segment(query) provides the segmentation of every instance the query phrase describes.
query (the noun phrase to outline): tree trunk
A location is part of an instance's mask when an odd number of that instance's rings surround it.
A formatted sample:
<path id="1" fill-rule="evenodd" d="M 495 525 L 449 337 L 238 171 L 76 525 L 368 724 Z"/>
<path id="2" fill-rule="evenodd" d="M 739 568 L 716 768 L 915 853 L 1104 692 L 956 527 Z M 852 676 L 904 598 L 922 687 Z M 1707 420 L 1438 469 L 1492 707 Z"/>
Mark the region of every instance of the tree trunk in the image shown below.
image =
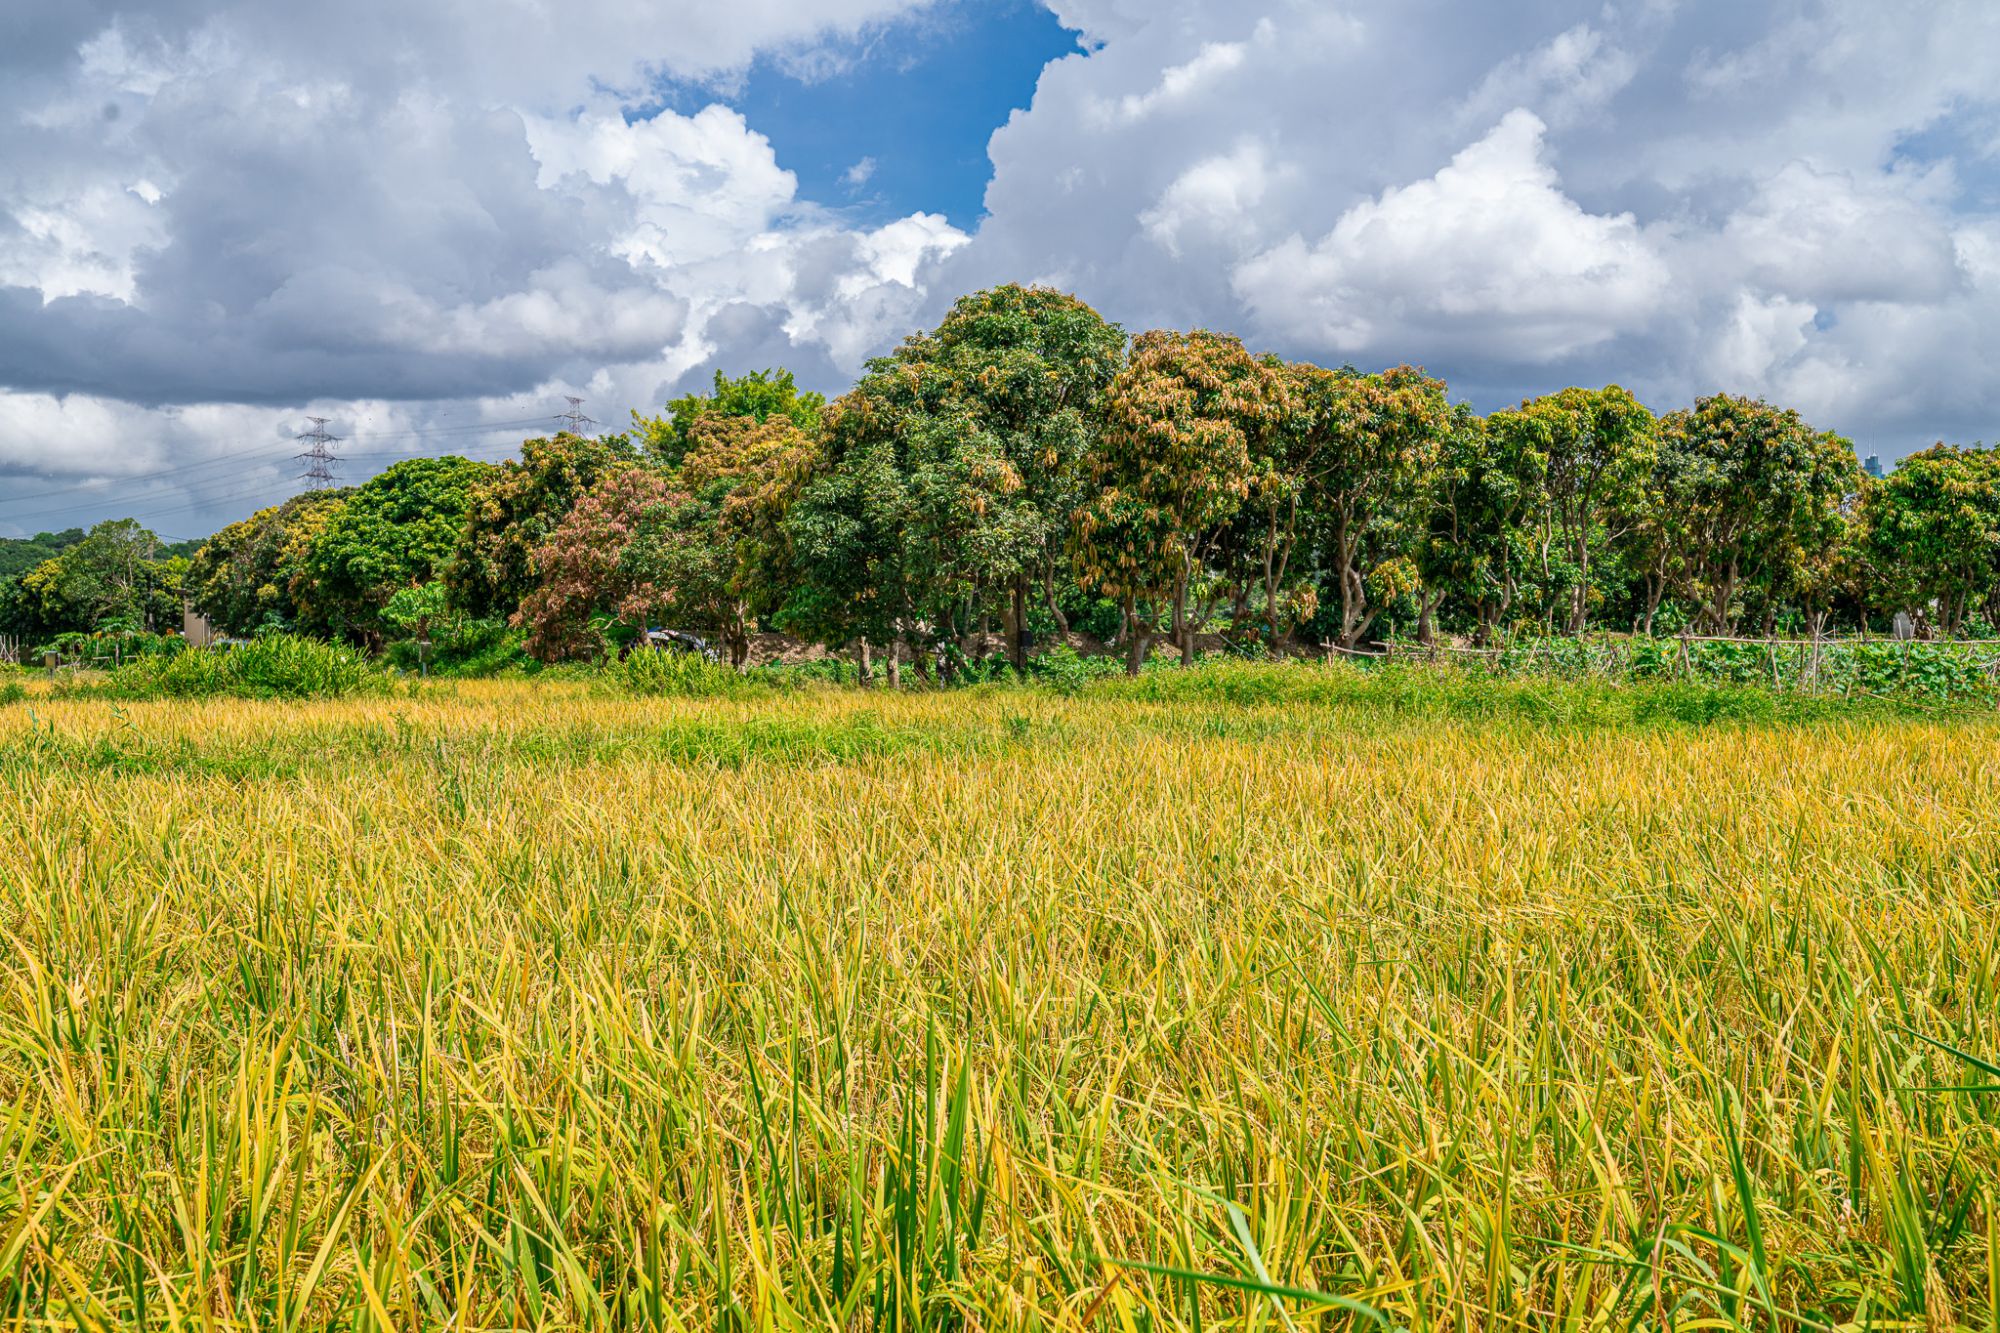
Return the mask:
<path id="1" fill-rule="evenodd" d="M 869 690 L 873 685 L 873 673 L 871 655 L 871 646 L 866 636 L 861 636 L 856 641 L 857 675 L 860 688 Z"/>
<path id="2" fill-rule="evenodd" d="M 891 690 L 900 690 L 902 684 L 901 677 L 901 661 L 904 651 L 904 635 L 899 631 L 893 639 L 889 649 L 889 655 L 886 666 L 886 674 L 888 686 Z"/>
<path id="3" fill-rule="evenodd" d="M 1149 633 L 1142 623 L 1137 611 L 1136 598 L 1129 596 L 1125 600 L 1125 629 L 1127 641 L 1127 675 L 1134 677 L 1138 676 L 1147 656 Z"/>
<path id="4" fill-rule="evenodd" d="M 1174 595 L 1174 638 L 1180 642 L 1180 664 L 1184 667 L 1194 667 L 1194 615 L 1188 604 L 1188 580 L 1183 577 Z"/>
<path id="5" fill-rule="evenodd" d="M 1358 647 L 1360 641 L 1372 624 L 1374 615 L 1366 609 L 1366 592 L 1361 573 L 1350 561 L 1342 561 L 1345 567 L 1342 582 L 1342 622 L 1341 645 L 1350 650 Z"/>
<path id="6" fill-rule="evenodd" d="M 1263 563 L 1266 620 L 1270 636 L 1268 651 L 1273 660 L 1282 657 L 1282 639 L 1279 592 L 1283 583 L 1291 551 L 1290 537 L 1296 530 L 1297 501 L 1295 497 L 1290 503 L 1284 526 L 1284 539 L 1281 543 L 1279 526 L 1274 517 L 1267 529 Z"/>
<path id="7" fill-rule="evenodd" d="M 1275 560 L 1275 537 L 1267 542 L 1264 561 L 1265 618 L 1268 632 L 1267 654 L 1275 660 L 1281 656 L 1280 605 L 1278 591 L 1283 575 L 1282 566 Z"/>
<path id="8" fill-rule="evenodd" d="M 1588 549 L 1587 540 L 1581 544 L 1577 553 L 1578 561 L 1577 581 L 1571 595 L 1571 612 L 1569 620 L 1569 633 L 1579 637 L 1587 630 L 1589 580 Z"/>
<path id="9" fill-rule="evenodd" d="M 1185 572 L 1186 566 L 1185 560 L 1183 574 L 1176 579 L 1172 592 L 1169 625 L 1169 641 L 1183 650 L 1183 666 L 1189 665 L 1185 645 L 1185 629 L 1188 619 L 1188 579 Z"/>
<path id="10" fill-rule="evenodd" d="M 1710 622 L 1710 632 L 1720 636 L 1730 636 L 1734 627 L 1730 609 L 1738 583 L 1738 568 L 1733 559 L 1725 577 L 1719 580 L 1716 586 L 1717 591 L 1707 612 Z"/>
<path id="11" fill-rule="evenodd" d="M 1027 605 L 1026 577 L 1016 578 L 1012 588 L 1006 620 L 1006 628 L 1010 661 L 1017 674 L 1026 675 L 1027 647 L 1026 639 Z"/>
<path id="12" fill-rule="evenodd" d="M 1052 567 L 1044 578 L 1043 588 L 1046 605 L 1057 627 L 1058 634 L 1066 636 L 1070 629 L 1069 620 L 1061 608 L 1056 594 L 1054 572 Z"/>
<path id="13" fill-rule="evenodd" d="M 1418 634 L 1419 641 L 1427 647 L 1435 646 L 1434 613 L 1442 601 L 1443 593 L 1419 592 L 1419 611 Z"/>
<path id="14" fill-rule="evenodd" d="M 750 644 L 750 622 L 746 607 L 739 603 L 733 606 L 731 617 L 725 632 L 725 640 L 730 652 L 731 665 L 740 674 L 746 670 Z"/>

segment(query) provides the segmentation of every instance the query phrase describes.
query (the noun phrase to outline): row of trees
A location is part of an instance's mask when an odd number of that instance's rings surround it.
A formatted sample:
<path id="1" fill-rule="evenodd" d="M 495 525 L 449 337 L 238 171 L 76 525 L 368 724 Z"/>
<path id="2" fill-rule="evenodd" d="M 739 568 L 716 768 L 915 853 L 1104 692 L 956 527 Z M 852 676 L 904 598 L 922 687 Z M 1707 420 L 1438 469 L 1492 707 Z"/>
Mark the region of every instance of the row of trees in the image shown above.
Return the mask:
<path id="1" fill-rule="evenodd" d="M 1905 611 L 1931 632 L 1958 636 L 2000 609 L 2000 467 L 1992 450 L 1939 446 L 1915 455 L 1884 480 L 1865 476 L 1849 443 L 1767 403 L 1719 394 L 1658 418 L 1620 387 L 1566 389 L 1481 418 L 1414 366 L 1369 373 L 1252 355 L 1235 337 L 1208 331 L 1126 334 L 1072 295 L 1009 285 L 962 299 L 937 329 L 912 336 L 830 404 L 778 371 L 726 378 L 618 435 L 528 440 L 518 461 L 408 460 L 354 490 L 303 495 L 217 533 L 185 571 L 189 596 L 231 633 L 277 624 L 373 642 L 465 624 L 516 625 L 542 660 L 596 656 L 649 623 L 710 634 L 741 663 L 759 626 L 889 659 L 996 640 L 1019 665 L 1035 636 L 1080 630 L 1121 645 L 1134 669 L 1161 636 L 1191 659 L 1204 632 L 1273 653 L 1301 640 L 1354 646 L 1387 633 L 1491 640 L 1520 632 L 1817 630 Z"/>
<path id="2" fill-rule="evenodd" d="M 0 540 L 0 638 L 30 646 L 67 634 L 105 631 L 139 633 L 178 630 L 181 624 L 184 585 L 196 543 L 170 544 L 130 518 L 105 521 L 91 528 L 42 533 L 27 539 Z"/>

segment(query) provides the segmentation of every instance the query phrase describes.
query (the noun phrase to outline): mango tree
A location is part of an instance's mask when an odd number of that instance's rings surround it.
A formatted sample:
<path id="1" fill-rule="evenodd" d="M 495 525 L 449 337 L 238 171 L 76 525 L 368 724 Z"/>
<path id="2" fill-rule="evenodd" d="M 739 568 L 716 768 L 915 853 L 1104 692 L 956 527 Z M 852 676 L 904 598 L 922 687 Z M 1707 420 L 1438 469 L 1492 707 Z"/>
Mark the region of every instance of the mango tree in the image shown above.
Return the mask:
<path id="1" fill-rule="evenodd" d="M 1564 586 L 1568 632 L 1581 634 L 1588 626 L 1592 554 L 1617 533 L 1610 528 L 1652 470 L 1656 447 L 1656 425 L 1652 414 L 1623 388 L 1613 385 L 1597 390 L 1570 388 L 1522 403 L 1518 409 L 1497 412 L 1488 418 L 1488 433 L 1504 451 L 1520 459 L 1537 503 L 1540 529 L 1537 551 L 1545 596 Z"/>
<path id="2" fill-rule="evenodd" d="M 299 616 L 294 587 L 311 540 L 352 493 L 344 488 L 307 492 L 223 528 L 199 547 L 191 563 L 188 582 L 189 599 L 217 628 L 231 635 L 246 637 L 265 626 L 290 627 Z"/>
<path id="3" fill-rule="evenodd" d="M 1859 462 L 1849 441 L 1811 427 L 1795 411 L 1737 396 L 1717 395 L 1699 400 L 1693 408 L 1671 413 L 1659 423 L 1663 447 L 1678 457 L 1679 482 L 1664 500 L 1678 509 L 1686 546 L 1685 591 L 1700 610 L 1702 626 L 1716 633 L 1733 632 L 1747 593 L 1760 600 L 1765 628 L 1771 629 L 1780 605 L 1843 540 L 1845 514 L 1863 481 Z"/>
<path id="4" fill-rule="evenodd" d="M 396 464 L 355 490 L 345 503 L 327 512 L 325 523 L 303 555 L 293 585 L 301 619 L 317 628 L 380 643 L 386 627 L 381 612 L 396 591 L 437 579 L 457 545 L 467 519 L 474 487 L 494 472 L 493 466 L 457 457 L 411 459 Z"/>
<path id="5" fill-rule="evenodd" d="M 1323 563 L 1341 598 L 1340 645 L 1351 649 L 1364 637 L 1381 612 L 1381 600 L 1371 591 L 1369 573 L 1391 562 L 1410 558 L 1424 527 L 1424 490 L 1433 480 L 1455 423 L 1443 383 L 1406 364 L 1375 375 L 1298 365 L 1286 368 L 1286 395 L 1281 401 L 1282 466 L 1319 535 Z"/>
<path id="6" fill-rule="evenodd" d="M 638 449 L 624 436 L 588 438 L 565 434 L 523 441 L 519 460 L 506 460 L 471 489 L 467 517 L 443 576 L 456 604 L 474 616 L 510 616 L 537 582 L 529 561 L 534 550 L 566 516 L 579 498 L 612 471 L 633 465 L 639 459 Z"/>
<path id="7" fill-rule="evenodd" d="M 1877 599 L 1892 608 L 1931 619 L 1946 636 L 1958 636 L 1971 615 L 1989 604 L 2000 589 L 2000 450 L 1937 445 L 1906 457 L 1892 473 L 1871 487 L 1864 508 L 1862 552 L 1876 577 Z"/>
<path id="8" fill-rule="evenodd" d="M 1089 463 L 1090 489 L 1077 517 L 1073 545 L 1080 582 L 1120 600 L 1126 617 L 1129 673 L 1136 674 L 1145 658 L 1161 602 L 1166 603 L 1184 664 L 1193 662 L 1195 625 L 1189 602 L 1222 533 L 1248 498 L 1254 477 L 1252 444 L 1276 429 L 1283 396 L 1279 371 L 1251 356 L 1234 336 L 1199 331 L 1146 333 L 1134 340 L 1129 362 L 1106 389 L 1104 430 Z"/>

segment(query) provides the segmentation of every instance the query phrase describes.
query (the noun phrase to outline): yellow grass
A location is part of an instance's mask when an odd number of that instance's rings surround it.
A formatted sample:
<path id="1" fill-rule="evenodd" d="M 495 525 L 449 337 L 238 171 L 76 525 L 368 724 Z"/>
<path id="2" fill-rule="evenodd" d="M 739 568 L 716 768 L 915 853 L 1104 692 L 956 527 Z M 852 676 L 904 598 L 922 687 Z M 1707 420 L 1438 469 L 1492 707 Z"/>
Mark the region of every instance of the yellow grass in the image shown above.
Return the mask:
<path id="1" fill-rule="evenodd" d="M 1989 1327 L 1995 1316 L 2000 1095 L 1936 1088 L 2000 1080 L 1920 1039 L 2000 1056 L 2000 729 L 1989 722 L 1844 721 L 1804 727 L 1577 727 L 1394 718 L 1354 706 L 1237 706 L 1003 692 L 622 701 L 570 685 L 508 683 L 328 704 L 54 702 L 0 707 L 0 1315 L 29 1327 L 1168 1328 L 1739 1326 Z"/>

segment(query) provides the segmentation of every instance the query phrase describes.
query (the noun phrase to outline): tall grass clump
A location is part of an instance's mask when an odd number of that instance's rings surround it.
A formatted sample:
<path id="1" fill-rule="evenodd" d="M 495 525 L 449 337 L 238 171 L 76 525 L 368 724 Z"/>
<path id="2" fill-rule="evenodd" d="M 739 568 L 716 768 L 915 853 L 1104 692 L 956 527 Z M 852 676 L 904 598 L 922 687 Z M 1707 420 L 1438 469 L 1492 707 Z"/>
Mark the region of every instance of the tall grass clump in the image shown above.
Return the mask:
<path id="1" fill-rule="evenodd" d="M 1027 672 L 1028 678 L 1059 694 L 1073 696 L 1081 693 L 1093 683 L 1109 679 L 1119 674 L 1121 666 L 1114 658 L 1084 656 L 1067 644 L 1059 644 L 1028 658 Z"/>
<path id="2" fill-rule="evenodd" d="M 304 636 L 278 633 L 263 636 L 244 644 L 226 648 L 198 649 L 138 659 L 116 670 L 95 690 L 113 697 L 137 699 L 228 697 L 255 699 L 303 699 L 336 698 L 386 691 L 390 681 L 380 668 L 357 649 Z"/>
<path id="3" fill-rule="evenodd" d="M 526 674 L 540 669 L 540 665 L 524 651 L 526 633 L 497 620 L 457 618 L 433 629 L 431 646 L 423 651 L 414 639 L 401 639 L 389 644 L 385 655 L 394 666 L 405 673 L 457 679 L 478 679 L 510 674 Z"/>
<path id="4" fill-rule="evenodd" d="M 609 679 L 616 689 L 630 695 L 659 697 L 666 696 L 697 698 L 739 695 L 753 691 L 755 687 L 731 667 L 696 653 L 641 649 L 633 651 L 609 670 Z"/>

